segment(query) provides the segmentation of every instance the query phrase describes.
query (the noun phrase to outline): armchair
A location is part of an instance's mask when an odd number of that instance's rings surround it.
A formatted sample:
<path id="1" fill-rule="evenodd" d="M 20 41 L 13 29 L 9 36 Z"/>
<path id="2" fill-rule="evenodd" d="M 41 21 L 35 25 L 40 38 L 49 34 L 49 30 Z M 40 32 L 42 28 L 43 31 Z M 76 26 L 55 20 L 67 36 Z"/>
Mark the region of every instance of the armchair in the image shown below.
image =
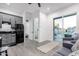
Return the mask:
<path id="1" fill-rule="evenodd" d="M 72 49 L 70 48 L 74 45 L 75 41 L 74 38 L 70 37 L 67 37 L 63 38 L 63 47 L 70 49 Z"/>
<path id="2" fill-rule="evenodd" d="M 72 54 L 72 48 L 71 50 L 72 47 L 76 42 L 78 38 L 72 37 L 66 37 L 64 38 L 63 39 L 63 47 L 57 50 L 53 55 L 56 56 L 68 56 L 71 52 Z"/>

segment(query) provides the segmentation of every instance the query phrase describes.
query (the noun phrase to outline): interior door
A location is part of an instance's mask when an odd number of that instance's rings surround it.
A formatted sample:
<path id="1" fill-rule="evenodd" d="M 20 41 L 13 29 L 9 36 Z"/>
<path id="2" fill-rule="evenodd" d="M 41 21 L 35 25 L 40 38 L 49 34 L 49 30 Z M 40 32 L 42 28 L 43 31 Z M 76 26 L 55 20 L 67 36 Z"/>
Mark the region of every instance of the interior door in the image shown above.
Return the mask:
<path id="1" fill-rule="evenodd" d="M 34 40 L 38 41 L 38 37 L 39 25 L 39 19 L 37 18 L 35 18 L 33 23 L 34 25 L 33 24 L 34 28 L 33 30 L 34 32 Z"/>

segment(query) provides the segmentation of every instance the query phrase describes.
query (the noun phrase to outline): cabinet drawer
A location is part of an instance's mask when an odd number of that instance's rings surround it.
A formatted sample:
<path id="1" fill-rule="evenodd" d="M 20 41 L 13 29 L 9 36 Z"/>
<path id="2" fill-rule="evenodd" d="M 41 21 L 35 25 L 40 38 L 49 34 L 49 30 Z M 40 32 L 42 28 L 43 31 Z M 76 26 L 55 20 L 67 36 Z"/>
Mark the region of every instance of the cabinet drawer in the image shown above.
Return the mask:
<path id="1" fill-rule="evenodd" d="M 14 43 L 16 42 L 15 38 L 16 40 L 16 35 L 14 34 L 0 34 L 0 37 L 2 37 L 2 43 L 3 45 L 6 44 L 4 45 Z"/>

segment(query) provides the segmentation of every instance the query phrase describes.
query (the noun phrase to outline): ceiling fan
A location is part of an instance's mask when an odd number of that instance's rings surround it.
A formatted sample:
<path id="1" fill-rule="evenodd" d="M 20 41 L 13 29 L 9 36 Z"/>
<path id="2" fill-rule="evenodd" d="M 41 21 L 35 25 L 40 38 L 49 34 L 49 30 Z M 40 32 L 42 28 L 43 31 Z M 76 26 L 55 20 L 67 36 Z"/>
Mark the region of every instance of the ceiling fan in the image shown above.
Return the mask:
<path id="1" fill-rule="evenodd" d="M 39 3 L 37 3 L 39 8 L 40 6 L 41 8 L 41 4 Z M 33 3 L 28 3 L 30 5 Z"/>

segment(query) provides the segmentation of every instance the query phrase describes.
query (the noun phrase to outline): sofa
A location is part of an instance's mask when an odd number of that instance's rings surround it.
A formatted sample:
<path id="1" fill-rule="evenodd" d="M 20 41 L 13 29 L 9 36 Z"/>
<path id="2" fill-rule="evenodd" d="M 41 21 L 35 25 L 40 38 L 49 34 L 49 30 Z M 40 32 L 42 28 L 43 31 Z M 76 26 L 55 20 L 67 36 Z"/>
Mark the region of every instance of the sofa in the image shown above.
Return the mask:
<path id="1" fill-rule="evenodd" d="M 77 33 L 77 35 L 72 37 L 67 37 L 63 38 L 63 47 L 57 50 L 53 55 L 54 56 L 68 56 L 68 55 L 78 49 L 75 49 L 74 44 L 76 46 L 79 42 L 76 41 L 79 41 L 79 37 Z"/>

